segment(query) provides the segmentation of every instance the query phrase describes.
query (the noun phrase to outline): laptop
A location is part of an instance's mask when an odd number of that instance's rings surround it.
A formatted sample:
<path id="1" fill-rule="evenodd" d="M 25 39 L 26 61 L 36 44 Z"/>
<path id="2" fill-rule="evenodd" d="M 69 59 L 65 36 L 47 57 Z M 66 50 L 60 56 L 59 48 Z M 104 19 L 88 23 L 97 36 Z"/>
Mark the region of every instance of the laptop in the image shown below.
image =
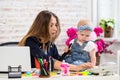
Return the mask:
<path id="1" fill-rule="evenodd" d="M 31 67 L 30 52 L 30 48 L 29 47 L 21 46 L 13 46 L 11 47 L 7 46 L 3 46 L 5 47 L 0 47 L 0 72 L 8 72 L 8 67 L 16 67 L 16 68 L 20 66 L 21 66 L 21 70 L 22 72 L 31 71 Z"/>

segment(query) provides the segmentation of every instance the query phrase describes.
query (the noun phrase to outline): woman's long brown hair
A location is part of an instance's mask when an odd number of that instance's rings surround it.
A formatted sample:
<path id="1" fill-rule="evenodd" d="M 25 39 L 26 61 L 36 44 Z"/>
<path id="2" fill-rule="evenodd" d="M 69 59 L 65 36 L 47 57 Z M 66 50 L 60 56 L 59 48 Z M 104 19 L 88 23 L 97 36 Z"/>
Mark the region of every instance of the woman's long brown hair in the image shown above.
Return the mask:
<path id="1" fill-rule="evenodd" d="M 57 33 L 55 37 L 51 39 L 53 41 L 53 43 L 58 36 L 59 36 L 61 29 L 60 30 L 60 25 L 58 17 L 53 13 L 47 10 L 43 10 L 45 11 L 42 11 L 38 14 L 31 27 L 29 31 L 28 32 L 19 43 L 18 45 L 20 46 L 24 46 L 27 38 L 31 36 L 33 36 L 39 39 L 41 39 L 41 38 L 48 41 L 50 40 L 50 38 L 49 25 L 51 18 L 51 16 L 55 17 L 57 21 L 57 25 L 56 23 L 57 27 Z"/>

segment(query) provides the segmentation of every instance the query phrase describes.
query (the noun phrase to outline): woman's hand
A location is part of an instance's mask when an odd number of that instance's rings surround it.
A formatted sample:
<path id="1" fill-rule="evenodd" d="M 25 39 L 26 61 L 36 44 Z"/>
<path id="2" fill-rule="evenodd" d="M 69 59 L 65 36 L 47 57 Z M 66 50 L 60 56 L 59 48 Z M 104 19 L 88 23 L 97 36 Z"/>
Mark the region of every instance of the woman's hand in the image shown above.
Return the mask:
<path id="1" fill-rule="evenodd" d="M 68 52 L 69 51 L 69 47 L 67 45 L 64 49 L 64 52 Z"/>
<path id="2" fill-rule="evenodd" d="M 67 52 L 71 50 L 72 42 L 70 45 L 65 47 L 64 52 Z"/>

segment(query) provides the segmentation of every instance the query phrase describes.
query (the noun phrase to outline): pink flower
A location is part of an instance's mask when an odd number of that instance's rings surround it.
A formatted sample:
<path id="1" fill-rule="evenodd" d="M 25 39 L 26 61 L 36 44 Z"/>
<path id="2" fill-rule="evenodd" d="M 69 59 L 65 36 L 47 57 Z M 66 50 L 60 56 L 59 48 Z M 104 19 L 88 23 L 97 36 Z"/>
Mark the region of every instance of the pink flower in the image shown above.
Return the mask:
<path id="1" fill-rule="evenodd" d="M 96 33 L 97 37 L 100 36 L 101 33 L 103 33 L 103 29 L 101 27 L 97 26 L 98 27 L 94 28 L 94 32 Z"/>
<path id="2" fill-rule="evenodd" d="M 102 39 L 99 39 L 94 42 L 97 44 L 98 53 L 102 53 L 104 50 L 108 45 L 109 44 L 105 43 L 106 42 Z"/>
<path id="3" fill-rule="evenodd" d="M 72 27 L 67 30 L 67 34 L 69 38 L 72 38 L 77 36 L 76 33 L 77 29 Z"/>
<path id="4" fill-rule="evenodd" d="M 77 33 L 77 29 L 72 27 L 70 28 L 66 31 L 66 32 L 68 36 L 68 38 L 65 43 L 66 43 L 67 46 L 69 46 L 71 41 L 72 40 L 76 38 L 77 36 L 76 31 Z"/>
<path id="5" fill-rule="evenodd" d="M 97 45 L 98 52 L 101 53 L 103 50 L 102 44 L 99 40 L 95 42 Z"/>

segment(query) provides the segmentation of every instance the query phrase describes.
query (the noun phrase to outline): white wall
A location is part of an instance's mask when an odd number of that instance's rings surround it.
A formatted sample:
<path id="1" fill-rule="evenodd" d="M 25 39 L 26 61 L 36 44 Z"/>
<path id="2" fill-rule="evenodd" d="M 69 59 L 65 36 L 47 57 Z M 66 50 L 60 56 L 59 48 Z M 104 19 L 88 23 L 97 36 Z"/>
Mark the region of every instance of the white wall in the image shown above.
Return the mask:
<path id="1" fill-rule="evenodd" d="M 96 26 L 99 19 L 99 17 L 97 16 L 102 15 L 103 17 L 103 13 L 107 13 L 106 12 L 98 13 L 98 5 L 97 1 L 100 1 L 98 0 L 0 0 L 0 43 L 10 41 L 20 41 L 21 39 L 27 32 L 34 20 L 37 14 L 42 10 L 47 9 L 55 13 L 56 13 L 60 20 L 61 26 L 61 33 L 56 42 L 56 43 L 58 47 L 58 51 L 59 49 L 60 54 L 64 52 L 63 51 L 65 45 L 65 41 L 67 37 L 66 33 L 66 29 L 69 27 L 76 27 L 77 24 L 80 19 L 88 19 L 93 21 L 93 25 Z M 102 5 L 100 9 L 102 9 L 103 11 L 104 6 Z M 108 1 L 110 0 L 105 0 L 105 2 Z M 115 0 L 111 0 L 109 1 L 114 1 Z M 110 5 L 111 7 L 111 2 L 110 3 L 109 7 Z"/>
<path id="2" fill-rule="evenodd" d="M 63 51 L 64 47 L 65 43 L 64 43 L 67 37 L 66 36 L 66 29 L 69 27 L 76 27 L 77 24 L 80 19 L 87 19 L 92 20 L 92 13 L 91 6 L 92 0 L 0 0 L 0 43 L 10 41 L 20 41 L 21 39 L 26 33 L 30 27 L 36 16 L 41 10 L 47 9 L 55 13 L 56 13 L 60 20 L 61 26 L 61 33 L 59 37 L 56 42 L 57 46 L 59 46 L 58 48 L 61 54 Z"/>

